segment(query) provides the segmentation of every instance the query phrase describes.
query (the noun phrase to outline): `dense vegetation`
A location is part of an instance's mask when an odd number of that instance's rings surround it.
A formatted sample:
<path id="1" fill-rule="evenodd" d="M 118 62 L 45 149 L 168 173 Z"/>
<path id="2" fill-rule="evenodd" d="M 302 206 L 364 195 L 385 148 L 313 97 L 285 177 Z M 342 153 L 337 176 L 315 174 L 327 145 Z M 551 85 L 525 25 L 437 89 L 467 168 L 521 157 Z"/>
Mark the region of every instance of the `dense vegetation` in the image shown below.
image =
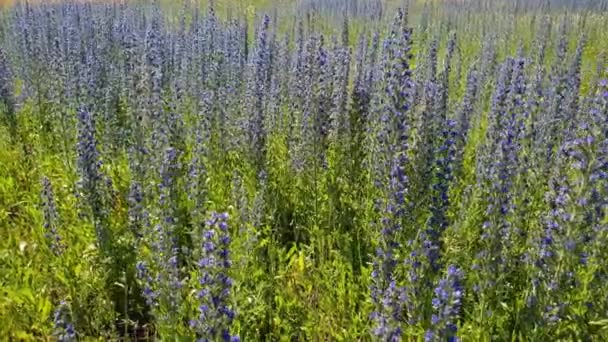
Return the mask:
<path id="1" fill-rule="evenodd" d="M 608 336 L 608 76 L 604 57 L 608 47 L 607 1 L 414 1 L 402 4 L 378 1 L 302 0 L 288 9 L 266 2 L 257 15 L 252 6 L 178 5 L 131 3 L 84 4 L 65 1 L 47 5 L 18 2 L 0 13 L 0 340 L 54 339 L 64 341 L 99 339 L 235 341 L 369 341 L 607 340 Z"/>

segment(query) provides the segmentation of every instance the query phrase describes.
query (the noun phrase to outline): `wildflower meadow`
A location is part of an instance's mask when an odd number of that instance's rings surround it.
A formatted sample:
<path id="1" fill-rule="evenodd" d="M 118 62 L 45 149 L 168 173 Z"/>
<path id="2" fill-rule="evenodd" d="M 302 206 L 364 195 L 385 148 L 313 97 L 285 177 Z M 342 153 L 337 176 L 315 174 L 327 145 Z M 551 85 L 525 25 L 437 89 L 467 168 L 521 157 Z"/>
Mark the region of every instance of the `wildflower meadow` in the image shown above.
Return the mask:
<path id="1" fill-rule="evenodd" d="M 325 0 L 37 1 L 16 0 L 0 7 L 0 341 L 607 341 L 608 331 L 608 0 Z"/>

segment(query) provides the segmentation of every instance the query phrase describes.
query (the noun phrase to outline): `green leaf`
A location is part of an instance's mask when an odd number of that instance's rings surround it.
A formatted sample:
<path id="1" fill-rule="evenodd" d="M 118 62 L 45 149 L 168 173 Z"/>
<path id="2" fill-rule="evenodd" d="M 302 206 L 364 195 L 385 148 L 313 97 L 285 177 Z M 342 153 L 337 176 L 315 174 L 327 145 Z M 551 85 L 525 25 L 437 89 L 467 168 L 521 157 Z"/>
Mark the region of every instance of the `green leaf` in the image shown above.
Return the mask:
<path id="1" fill-rule="evenodd" d="M 39 299 L 38 304 L 38 310 L 40 315 L 38 319 L 42 322 L 46 321 L 49 317 L 52 309 L 52 305 L 50 301 L 49 301 L 47 297 L 43 297 Z"/>
<path id="2" fill-rule="evenodd" d="M 33 335 L 30 334 L 24 331 L 18 331 L 13 335 L 15 336 L 17 340 L 25 341 L 26 340 L 31 340 L 34 338 Z"/>
<path id="3" fill-rule="evenodd" d="M 608 326 L 608 319 L 601 319 L 603 320 L 594 321 L 590 321 L 589 323 L 590 325 L 601 326 Z"/>
<path id="4" fill-rule="evenodd" d="M 18 292 L 21 297 L 22 298 L 30 302 L 31 303 L 36 303 L 35 298 L 31 289 L 29 288 L 21 288 Z"/>

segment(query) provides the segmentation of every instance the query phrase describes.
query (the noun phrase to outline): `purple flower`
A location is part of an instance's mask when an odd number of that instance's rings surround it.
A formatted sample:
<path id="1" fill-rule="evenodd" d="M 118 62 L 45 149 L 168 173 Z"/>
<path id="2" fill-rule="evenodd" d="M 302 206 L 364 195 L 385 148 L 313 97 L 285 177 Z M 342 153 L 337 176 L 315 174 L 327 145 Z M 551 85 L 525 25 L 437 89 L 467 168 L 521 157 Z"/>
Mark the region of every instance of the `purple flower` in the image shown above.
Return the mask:
<path id="1" fill-rule="evenodd" d="M 83 107 L 78 111 L 78 141 L 77 145 L 78 159 L 78 168 L 80 175 L 79 185 L 84 199 L 89 209 L 85 214 L 91 214 L 97 237 L 97 242 L 103 252 L 108 252 L 111 241 L 110 233 L 108 225 L 107 190 L 107 180 L 101 169 L 102 163 L 97 145 L 95 126 L 94 120 L 91 114 Z"/>
<path id="2" fill-rule="evenodd" d="M 459 317 L 462 304 L 463 291 L 462 283 L 464 275 L 462 271 L 455 266 L 450 265 L 445 276 L 439 281 L 434 291 L 434 297 L 432 301 L 433 305 L 434 313 L 431 320 L 432 328 L 426 332 L 425 341 L 437 341 L 454 338 L 458 329 L 456 323 Z"/>
<path id="3" fill-rule="evenodd" d="M 411 58 L 410 51 L 410 29 L 405 26 L 405 17 L 403 12 L 399 9 L 390 35 L 386 42 L 387 65 L 385 93 L 388 99 L 387 108 L 391 118 L 385 122 L 384 131 L 384 136 L 389 138 L 394 145 L 389 154 L 390 167 L 388 171 L 386 189 L 389 197 L 384 210 L 381 226 L 382 235 L 373 266 L 375 276 L 372 280 L 371 291 L 376 310 L 373 315 L 375 326 L 375 334 L 382 339 L 391 340 L 400 334 L 399 319 L 401 315 L 403 302 L 403 289 L 395 284 L 395 269 L 397 262 L 394 255 L 400 246 L 398 237 L 407 214 L 407 198 L 409 186 L 409 180 L 406 174 L 409 132 L 408 112 L 410 108 L 412 83 L 409 62 Z"/>
<path id="4" fill-rule="evenodd" d="M 137 238 L 141 237 L 143 233 L 142 231 L 144 223 L 144 219 L 146 215 L 143 205 L 144 196 L 142 186 L 138 182 L 133 181 L 130 186 L 128 200 L 129 209 L 128 211 L 129 227 L 131 231 Z"/>
<path id="5" fill-rule="evenodd" d="M 270 89 L 271 73 L 271 60 L 273 43 L 269 34 L 270 17 L 265 15 L 259 28 L 256 47 L 251 67 L 254 71 L 253 76 L 248 85 L 252 103 L 251 107 L 252 113 L 250 117 L 249 128 L 249 145 L 258 165 L 262 166 L 266 147 L 266 122 L 265 113 L 268 93 Z"/>
<path id="6" fill-rule="evenodd" d="M 59 255 L 62 254 L 65 247 L 59 234 L 57 225 L 59 224 L 57 209 L 52 186 L 50 181 L 45 175 L 42 179 L 42 190 L 41 194 L 44 222 L 43 227 L 44 225 L 45 236 L 49 242 L 49 246 L 55 255 Z"/>
<path id="7" fill-rule="evenodd" d="M 192 321 L 191 327 L 195 330 L 198 336 L 206 340 L 215 340 L 219 338 L 228 341 L 237 340 L 239 336 L 230 336 L 230 328 L 235 315 L 230 303 L 230 293 L 233 282 L 229 275 L 231 263 L 229 256 L 229 247 L 230 239 L 228 229 L 228 214 L 213 212 L 203 231 L 202 247 L 200 250 L 201 258 L 198 263 L 199 269 L 199 283 L 201 287 L 198 292 L 199 306 L 199 317 Z"/>
<path id="8" fill-rule="evenodd" d="M 459 137 L 462 141 L 461 144 L 466 142 L 471 124 L 471 121 L 475 112 L 475 105 L 477 100 L 479 83 L 478 73 L 475 67 L 472 67 L 467 77 L 467 81 L 464 95 L 458 117 L 459 123 Z"/>
<path id="9" fill-rule="evenodd" d="M 77 341 L 77 335 L 74 326 L 72 322 L 72 314 L 70 305 L 67 302 L 63 301 L 56 307 L 54 314 L 54 330 L 53 335 L 58 341 L 62 342 L 66 342 Z"/>
<path id="10" fill-rule="evenodd" d="M 4 110 L 11 135 L 16 138 L 17 123 L 15 113 L 15 104 L 13 96 L 13 75 L 8 61 L 2 48 L 0 48 L 0 104 L 4 106 Z"/>
<path id="11" fill-rule="evenodd" d="M 142 285 L 142 293 L 146 302 L 149 307 L 154 308 L 158 303 L 157 301 L 158 293 L 153 290 L 154 281 L 149 271 L 148 266 L 144 261 L 138 261 L 136 265 L 136 274 L 137 278 L 141 281 Z"/>

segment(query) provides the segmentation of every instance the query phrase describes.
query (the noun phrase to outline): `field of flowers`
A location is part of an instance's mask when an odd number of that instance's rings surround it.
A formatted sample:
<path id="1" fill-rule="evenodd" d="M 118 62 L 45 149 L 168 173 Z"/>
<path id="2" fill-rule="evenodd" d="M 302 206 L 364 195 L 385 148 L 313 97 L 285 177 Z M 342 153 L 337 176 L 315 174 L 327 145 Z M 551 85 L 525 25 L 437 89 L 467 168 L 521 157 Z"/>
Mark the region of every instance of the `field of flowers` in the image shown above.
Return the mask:
<path id="1" fill-rule="evenodd" d="M 250 1 L 246 3 L 182 1 L 176 4 L 141 1 L 84 2 L 64 0 L 51 3 L 18 1 L 0 10 L 0 341 L 158 340 L 175 341 L 608 341 L 608 0 L 413 0 L 409 1 L 345 0 Z"/>

